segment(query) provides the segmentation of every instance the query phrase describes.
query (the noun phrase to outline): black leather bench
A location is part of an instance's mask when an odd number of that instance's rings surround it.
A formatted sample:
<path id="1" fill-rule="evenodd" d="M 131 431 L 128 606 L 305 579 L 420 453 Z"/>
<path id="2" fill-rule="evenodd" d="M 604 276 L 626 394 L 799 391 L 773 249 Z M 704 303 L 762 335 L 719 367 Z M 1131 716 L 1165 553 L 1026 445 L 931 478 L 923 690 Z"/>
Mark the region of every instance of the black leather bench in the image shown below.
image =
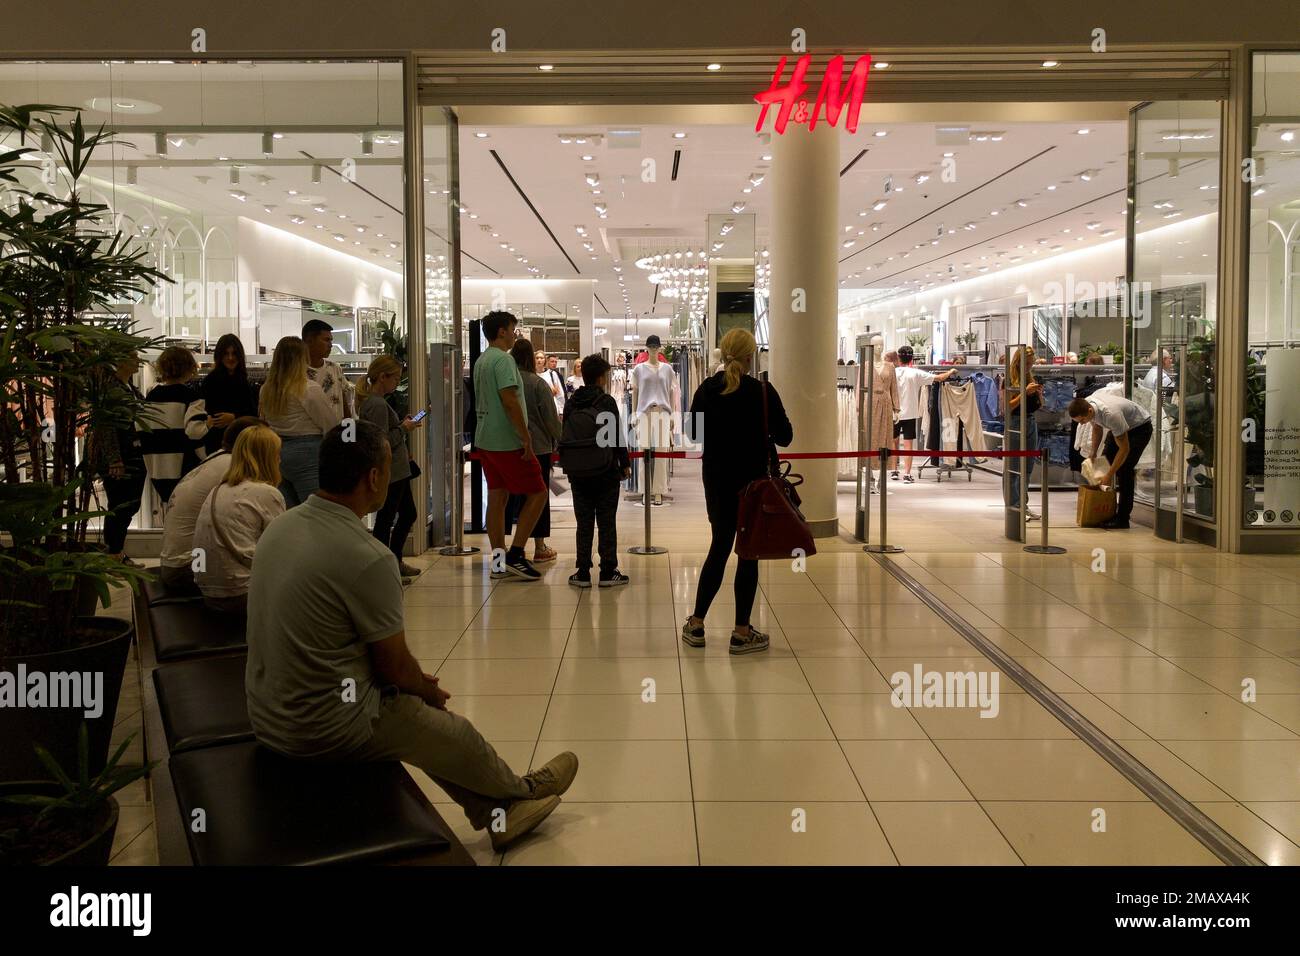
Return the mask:
<path id="1" fill-rule="evenodd" d="M 201 656 L 234 652 L 246 649 L 245 622 L 243 618 L 212 610 L 200 603 L 187 602 L 183 603 L 168 603 L 150 606 L 147 611 L 155 658 L 159 663 Z"/>
<path id="2" fill-rule="evenodd" d="M 146 579 L 142 585 L 142 591 L 146 604 L 151 607 L 162 604 L 183 603 L 194 603 L 201 602 L 202 598 L 198 595 L 183 595 L 174 593 L 168 590 L 159 579 Z"/>
<path id="3" fill-rule="evenodd" d="M 164 664 L 153 671 L 153 680 L 169 752 L 173 754 L 201 748 L 254 739 L 247 712 L 244 681 L 247 656 L 241 654 Z"/>
<path id="4" fill-rule="evenodd" d="M 454 849 L 440 818 L 399 762 L 335 765 L 289 760 L 251 741 L 174 753 L 169 763 L 177 804 L 195 865 L 308 865 L 387 862 Z M 195 832 L 195 810 L 203 810 L 204 832 Z M 454 845 L 456 862 L 466 862 L 467 856 L 457 841 Z"/>

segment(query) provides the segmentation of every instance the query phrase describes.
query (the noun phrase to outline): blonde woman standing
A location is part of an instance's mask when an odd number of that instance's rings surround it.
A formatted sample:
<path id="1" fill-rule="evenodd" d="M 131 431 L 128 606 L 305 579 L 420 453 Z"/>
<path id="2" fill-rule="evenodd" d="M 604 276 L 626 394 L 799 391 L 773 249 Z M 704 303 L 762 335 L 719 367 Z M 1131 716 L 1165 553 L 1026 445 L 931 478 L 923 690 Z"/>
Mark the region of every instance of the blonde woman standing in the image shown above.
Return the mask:
<path id="1" fill-rule="evenodd" d="M 696 391 L 691 406 L 688 423 L 695 441 L 702 444 L 703 480 L 707 512 L 712 532 L 711 544 L 698 581 L 694 611 L 682 627 L 682 641 L 693 648 L 705 646 L 705 616 L 720 586 L 736 539 L 738 498 L 745 486 L 766 473 L 776 445 L 788 446 L 793 440 L 792 427 L 776 389 L 749 376 L 756 350 L 754 335 L 743 329 L 732 329 L 720 342 L 724 370 L 705 380 Z M 735 625 L 731 635 L 729 653 L 745 654 L 768 649 L 769 637 L 750 626 L 750 618 L 758 584 L 758 561 L 738 558 L 734 581 Z M 767 394 L 767 426 L 764 430 L 764 388 Z"/>
<path id="2" fill-rule="evenodd" d="M 418 577 L 420 570 L 403 562 L 404 545 L 416 518 L 416 508 L 410 484 L 417 473 L 412 471 L 413 462 L 407 439 L 408 433 L 421 426 L 409 416 L 401 420 L 386 399 L 399 385 L 403 369 L 401 364 L 393 355 L 378 355 L 372 360 L 366 375 L 356 388 L 359 418 L 375 425 L 387 435 L 392 454 L 392 460 L 387 497 L 375 517 L 374 537 L 394 553 L 403 579 Z"/>
<path id="3" fill-rule="evenodd" d="M 890 445 L 894 430 L 894 421 L 900 410 L 898 382 L 895 370 L 899 356 L 895 350 L 884 353 L 880 363 L 870 372 L 871 402 L 871 420 L 869 424 L 866 450 L 873 451 Z M 895 470 L 898 461 L 891 457 L 887 464 L 888 470 Z"/>
<path id="4" fill-rule="evenodd" d="M 298 337 L 286 336 L 277 343 L 265 384 L 260 391 L 259 404 L 260 415 L 282 441 L 280 452 L 280 488 L 287 506 L 291 508 L 306 501 L 318 488 L 318 459 L 322 436 L 341 421 L 341 406 L 330 401 L 319 384 L 308 379 L 309 354 L 306 344 Z"/>
<path id="5" fill-rule="evenodd" d="M 1007 424 L 1004 446 L 1007 450 L 1037 450 L 1039 446 L 1036 413 L 1042 405 L 1041 384 L 1035 380 L 1032 369 L 1035 361 L 1035 354 L 1031 345 L 1015 350 L 1009 369 L 1006 392 Z M 1029 509 L 1027 489 L 1022 488 L 1020 477 L 1020 459 L 1007 459 L 1006 464 L 1009 474 L 1007 507 L 1026 509 L 1026 520 L 1037 520 L 1040 516 Z M 1021 436 L 1021 371 L 1022 363 L 1029 367 L 1024 390 L 1026 423 L 1025 434 Z M 1026 463 L 1026 484 L 1032 477 L 1036 458 L 1029 458 Z M 1048 480 L 1045 474 L 1041 480 Z"/>
<path id="6" fill-rule="evenodd" d="M 230 464 L 223 481 L 210 492 L 201 509 L 195 526 L 194 545 L 204 556 L 204 570 L 195 572 L 194 579 L 203 595 L 205 605 L 215 610 L 241 615 L 246 613 L 249 585 L 257 541 L 273 519 L 285 511 L 285 501 L 277 486 L 280 482 L 281 439 L 269 428 L 257 424 L 241 431 L 231 452 Z"/>

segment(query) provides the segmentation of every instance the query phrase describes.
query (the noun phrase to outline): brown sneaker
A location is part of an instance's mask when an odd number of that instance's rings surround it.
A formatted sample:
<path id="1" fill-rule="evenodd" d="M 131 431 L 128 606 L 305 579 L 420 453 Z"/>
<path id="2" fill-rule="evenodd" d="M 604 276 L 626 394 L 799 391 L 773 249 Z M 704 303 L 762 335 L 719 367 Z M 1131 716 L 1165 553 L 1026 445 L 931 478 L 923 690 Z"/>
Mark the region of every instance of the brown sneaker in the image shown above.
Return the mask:
<path id="1" fill-rule="evenodd" d="M 533 830 L 561 804 L 560 796 L 550 796 L 545 798 L 514 801 L 505 812 L 505 829 L 499 832 L 496 828 L 500 825 L 495 818 L 488 826 L 491 842 L 494 850 L 500 852 Z"/>
<path id="2" fill-rule="evenodd" d="M 554 795 L 558 796 L 564 794 L 570 786 L 576 776 L 579 764 L 577 756 L 571 752 L 566 751 L 553 758 L 542 767 L 525 775 L 533 784 L 533 798 L 537 799 Z"/>

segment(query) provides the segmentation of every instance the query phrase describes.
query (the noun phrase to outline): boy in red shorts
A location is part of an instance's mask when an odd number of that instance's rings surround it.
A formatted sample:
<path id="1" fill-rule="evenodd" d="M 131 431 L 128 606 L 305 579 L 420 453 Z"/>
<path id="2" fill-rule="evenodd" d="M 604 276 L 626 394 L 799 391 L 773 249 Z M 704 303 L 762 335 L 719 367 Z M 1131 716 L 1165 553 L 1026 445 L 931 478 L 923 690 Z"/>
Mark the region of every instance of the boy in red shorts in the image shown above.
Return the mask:
<path id="1" fill-rule="evenodd" d="M 492 548 L 490 577 L 501 578 L 513 575 L 524 580 L 538 580 L 542 576 L 525 557 L 524 547 L 544 506 L 548 492 L 537 460 L 532 449 L 518 368 L 509 351 L 516 337 L 517 318 L 508 312 L 492 311 L 482 319 L 481 330 L 489 345 L 474 364 L 473 379 L 476 413 L 474 447 L 478 451 L 488 487 L 487 531 Z M 510 549 L 504 550 L 505 508 L 511 494 L 525 495 Z"/>

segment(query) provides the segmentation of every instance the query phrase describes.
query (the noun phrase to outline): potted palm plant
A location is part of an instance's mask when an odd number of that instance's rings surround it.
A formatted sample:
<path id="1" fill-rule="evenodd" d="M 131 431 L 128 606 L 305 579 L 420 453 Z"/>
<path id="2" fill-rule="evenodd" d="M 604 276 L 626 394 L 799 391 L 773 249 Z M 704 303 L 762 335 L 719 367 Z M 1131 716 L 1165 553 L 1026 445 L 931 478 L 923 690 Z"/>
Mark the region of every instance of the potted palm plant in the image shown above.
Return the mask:
<path id="1" fill-rule="evenodd" d="M 145 251 L 111 227 L 108 207 L 85 200 L 81 183 L 95 150 L 110 140 L 103 130 L 87 132 L 78 113 L 70 123 L 59 123 L 60 106 L 0 107 L 0 189 L 8 196 L 0 205 L 0 375 L 4 383 L 0 412 L 0 691 L 13 697 L 0 711 L 0 781 L 34 779 L 48 772 L 31 745 L 38 740 L 61 766 L 73 765 L 82 720 L 88 720 L 88 771 L 95 775 L 104 768 L 132 631 L 129 620 L 90 617 L 96 600 L 109 604 L 111 587 L 135 587 L 145 574 L 97 548 L 88 536 L 91 521 L 105 514 L 94 507 L 94 474 L 83 462 L 83 437 L 98 426 L 130 427 L 143 416 L 142 403 L 127 390 L 111 387 L 112 372 L 152 342 L 137 333 L 126 304 L 143 296 L 147 283 L 166 278 L 143 262 Z M 39 159 L 61 175 L 46 180 L 31 178 Z M 28 143 L 44 139 L 51 146 L 44 158 Z"/>
<path id="2" fill-rule="evenodd" d="M 91 775 L 89 760 L 89 736 L 83 722 L 78 737 L 76 776 L 70 776 L 48 751 L 38 745 L 33 749 L 53 780 L 0 783 L 0 865 L 81 865 L 102 866 L 108 864 L 120 808 L 113 794 L 146 775 L 153 766 L 119 767 L 120 761 L 132 738 L 125 739 L 98 774 Z"/>

